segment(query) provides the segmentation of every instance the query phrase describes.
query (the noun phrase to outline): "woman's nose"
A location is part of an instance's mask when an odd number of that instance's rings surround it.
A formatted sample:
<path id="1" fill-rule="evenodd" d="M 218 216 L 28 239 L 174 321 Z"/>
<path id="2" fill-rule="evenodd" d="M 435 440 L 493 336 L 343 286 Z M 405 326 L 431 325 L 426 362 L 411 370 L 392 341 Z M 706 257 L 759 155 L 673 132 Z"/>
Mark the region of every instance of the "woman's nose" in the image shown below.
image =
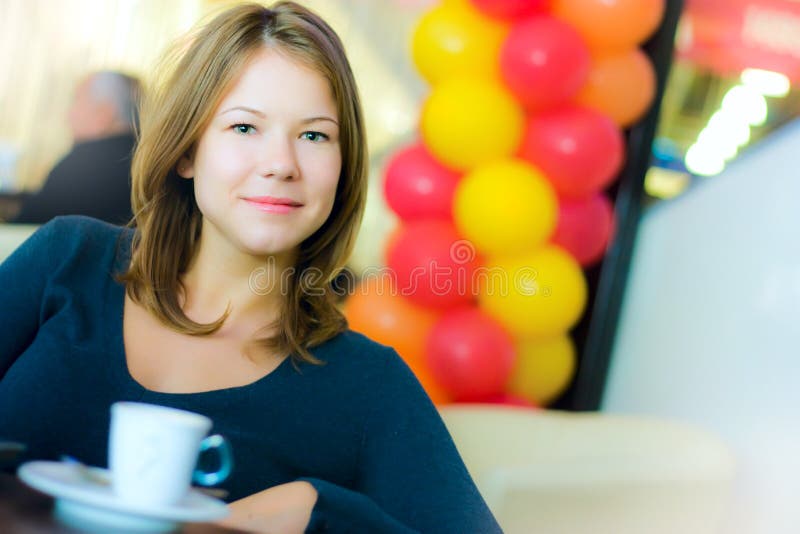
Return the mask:
<path id="1" fill-rule="evenodd" d="M 299 178 L 299 168 L 297 162 L 297 157 L 292 140 L 288 136 L 275 134 L 266 137 L 266 141 L 262 149 L 263 153 L 260 164 L 261 169 L 260 174 L 266 178 L 275 178 L 283 180 L 294 180 Z"/>

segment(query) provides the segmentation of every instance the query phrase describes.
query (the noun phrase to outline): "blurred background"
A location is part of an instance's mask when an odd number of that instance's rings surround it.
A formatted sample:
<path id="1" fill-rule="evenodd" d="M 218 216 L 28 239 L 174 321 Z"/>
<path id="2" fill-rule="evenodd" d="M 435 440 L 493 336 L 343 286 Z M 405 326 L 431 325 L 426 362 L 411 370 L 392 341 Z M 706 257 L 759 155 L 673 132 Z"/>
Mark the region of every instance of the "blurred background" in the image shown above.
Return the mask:
<path id="1" fill-rule="evenodd" d="M 675 197 L 706 176 L 718 175 L 725 166 L 795 115 L 800 103 L 792 82 L 798 71 L 797 2 L 774 0 L 688 0 L 678 31 L 675 56 L 664 98 L 654 153 L 654 166 L 645 183 L 649 201 Z M 35 190 L 71 143 L 65 118 L 74 87 L 87 72 L 103 69 L 119 70 L 144 77 L 169 42 L 192 27 L 201 17 L 236 1 L 218 0 L 71 0 L 66 2 L 5 0 L 1 1 L 0 67 L 8 74 L 0 86 L 0 191 Z M 414 137 L 419 105 L 428 87 L 413 65 L 410 52 L 410 35 L 421 15 L 435 4 L 434 0 L 312 0 L 303 2 L 331 22 L 345 42 L 363 93 L 376 178 L 391 151 Z M 360 265 L 373 264 L 366 241 L 381 242 L 393 224 L 375 187 L 370 212 L 383 212 L 383 216 L 372 215 L 369 235 L 365 235 L 356 262 Z M 747 108 L 748 120 L 742 124 L 733 119 L 726 122 L 725 110 Z M 741 76 L 750 64 L 776 69 L 773 73 L 753 72 Z M 740 91 L 741 86 L 757 91 Z"/>

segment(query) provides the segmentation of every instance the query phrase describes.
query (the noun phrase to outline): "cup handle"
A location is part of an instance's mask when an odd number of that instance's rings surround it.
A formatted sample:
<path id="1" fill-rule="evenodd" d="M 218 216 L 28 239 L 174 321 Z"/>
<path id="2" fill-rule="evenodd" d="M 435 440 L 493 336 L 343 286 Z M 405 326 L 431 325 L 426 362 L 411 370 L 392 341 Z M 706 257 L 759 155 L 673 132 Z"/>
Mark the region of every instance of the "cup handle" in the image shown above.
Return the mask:
<path id="1" fill-rule="evenodd" d="M 193 481 L 199 485 L 208 486 L 214 485 L 223 481 L 230 475 L 233 465 L 233 457 L 229 443 L 222 435 L 216 434 L 207 437 L 200 443 L 200 453 L 208 450 L 215 449 L 220 457 L 220 467 L 217 471 L 211 472 L 206 472 L 199 469 L 194 470 Z"/>

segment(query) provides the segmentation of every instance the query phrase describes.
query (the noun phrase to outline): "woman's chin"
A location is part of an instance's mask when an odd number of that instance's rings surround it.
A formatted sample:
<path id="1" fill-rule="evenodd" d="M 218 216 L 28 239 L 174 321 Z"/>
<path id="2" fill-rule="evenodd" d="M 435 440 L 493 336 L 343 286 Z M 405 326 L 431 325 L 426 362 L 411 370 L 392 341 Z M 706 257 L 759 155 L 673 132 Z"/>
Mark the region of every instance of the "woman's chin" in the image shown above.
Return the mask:
<path id="1" fill-rule="evenodd" d="M 298 245 L 293 243 L 289 243 L 270 241 L 268 242 L 256 240 L 249 240 L 242 243 L 242 249 L 244 253 L 255 258 L 264 260 L 272 258 L 272 260 L 282 265 L 292 265 L 292 260 L 297 249 Z"/>

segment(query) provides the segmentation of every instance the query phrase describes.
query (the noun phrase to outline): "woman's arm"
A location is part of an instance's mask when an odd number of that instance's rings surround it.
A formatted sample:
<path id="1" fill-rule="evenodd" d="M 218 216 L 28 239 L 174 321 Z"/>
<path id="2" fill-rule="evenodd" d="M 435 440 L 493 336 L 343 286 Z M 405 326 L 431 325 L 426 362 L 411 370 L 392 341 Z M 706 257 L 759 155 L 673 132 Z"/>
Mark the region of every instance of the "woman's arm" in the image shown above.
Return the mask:
<path id="1" fill-rule="evenodd" d="M 320 479 L 309 478 L 275 487 L 232 504 L 233 515 L 224 523 L 231 526 L 264 532 L 338 532 L 359 532 L 405 534 L 414 533 L 496 533 L 501 531 L 469 475 L 436 409 L 404 362 L 393 352 L 387 356 L 379 353 L 376 358 L 386 358 L 385 370 L 379 380 L 363 386 L 374 389 L 371 412 L 366 422 L 358 461 L 359 471 L 355 489 L 348 489 Z"/>
<path id="2" fill-rule="evenodd" d="M 58 265 L 61 236 L 60 225 L 56 220 L 43 226 L 24 242 L 4 261 L 0 265 L 0 329 L 0 380 L 33 340 L 39 327 L 41 305 L 44 292 L 50 272 Z"/>
<path id="3" fill-rule="evenodd" d="M 231 513 L 228 517 L 218 523 L 223 526 L 253 532 L 290 534 L 303 533 L 309 523 L 312 511 L 317 499 L 317 493 L 313 486 L 307 482 L 301 481 L 296 481 L 274 487 L 234 502 L 229 505 Z"/>
<path id="4" fill-rule="evenodd" d="M 232 514 L 217 523 L 223 526 L 252 532 L 290 534 L 309 532 L 357 532 L 411 534 L 419 532 L 409 528 L 387 514 L 365 495 L 330 483 L 315 479 L 308 479 L 280 485 L 236 501 L 229 505 Z M 323 509 L 345 510 L 345 515 L 331 522 L 328 518 L 329 513 Z M 315 487 L 320 487 L 324 495 L 333 502 L 317 507 L 320 495 Z M 314 515 L 319 516 L 312 521 Z"/>

